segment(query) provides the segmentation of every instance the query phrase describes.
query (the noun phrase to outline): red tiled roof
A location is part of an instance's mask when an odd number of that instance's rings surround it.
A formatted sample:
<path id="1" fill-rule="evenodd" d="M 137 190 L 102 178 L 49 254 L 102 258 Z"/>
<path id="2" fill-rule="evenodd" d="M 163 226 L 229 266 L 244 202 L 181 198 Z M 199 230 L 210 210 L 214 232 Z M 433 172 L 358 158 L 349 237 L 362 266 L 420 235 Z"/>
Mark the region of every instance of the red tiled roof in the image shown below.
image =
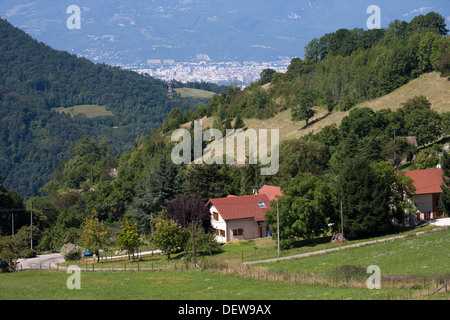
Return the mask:
<path id="1" fill-rule="evenodd" d="M 239 196 L 231 197 L 210 199 L 206 205 L 212 204 L 217 210 L 221 216 L 224 221 L 228 220 L 248 218 L 253 218 L 256 222 L 260 221 L 264 221 L 264 215 L 267 210 L 271 209 L 270 202 L 271 202 L 266 194 L 257 194 L 255 195 Z M 258 202 L 263 202 L 266 208 L 261 208 L 258 204 Z"/>
<path id="2" fill-rule="evenodd" d="M 406 171 L 405 175 L 409 176 L 414 182 L 414 187 L 415 185 L 416 190 L 415 194 L 419 195 L 422 194 L 441 193 L 442 191 L 441 186 L 443 182 L 442 177 L 443 172 L 442 169 L 437 168 L 435 169 L 426 169 Z"/>
<path id="3" fill-rule="evenodd" d="M 276 186 L 264 185 L 263 187 L 259 189 L 259 194 L 266 194 L 268 197 L 270 201 L 271 201 L 275 200 L 277 196 L 282 196 L 281 188 Z"/>

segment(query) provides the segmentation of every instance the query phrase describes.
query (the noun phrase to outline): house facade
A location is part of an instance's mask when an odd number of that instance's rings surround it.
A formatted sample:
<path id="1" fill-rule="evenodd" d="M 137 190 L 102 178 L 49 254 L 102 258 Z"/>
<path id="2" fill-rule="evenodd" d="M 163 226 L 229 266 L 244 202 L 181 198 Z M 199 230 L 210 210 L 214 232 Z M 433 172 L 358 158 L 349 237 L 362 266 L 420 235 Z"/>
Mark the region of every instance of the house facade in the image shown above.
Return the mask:
<path id="1" fill-rule="evenodd" d="M 211 223 L 214 229 L 215 237 L 219 243 L 225 243 L 229 241 L 238 240 L 260 238 L 269 236 L 271 231 L 270 227 L 265 224 L 264 217 L 265 213 L 271 208 L 270 204 L 277 196 L 281 195 L 281 191 L 279 187 L 268 186 L 260 189 L 257 194 L 242 196 L 236 196 L 230 195 L 224 198 L 218 198 L 210 199 L 207 204 L 210 210 L 211 216 Z"/>
<path id="2" fill-rule="evenodd" d="M 417 203 L 417 220 L 427 220 L 439 218 L 445 216 L 445 214 L 439 206 L 439 199 L 442 192 L 441 186 L 443 182 L 442 177 L 443 171 L 439 168 L 434 169 L 426 169 L 406 171 L 405 174 L 411 178 L 416 189 L 415 193 L 412 197 Z"/>

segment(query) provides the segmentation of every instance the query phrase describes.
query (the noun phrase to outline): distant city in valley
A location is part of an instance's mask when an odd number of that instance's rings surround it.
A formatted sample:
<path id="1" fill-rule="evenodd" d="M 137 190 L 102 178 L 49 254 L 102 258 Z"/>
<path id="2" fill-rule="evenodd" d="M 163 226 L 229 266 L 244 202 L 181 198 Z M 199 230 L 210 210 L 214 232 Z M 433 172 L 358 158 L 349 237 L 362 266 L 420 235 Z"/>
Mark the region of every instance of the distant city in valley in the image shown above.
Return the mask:
<path id="1" fill-rule="evenodd" d="M 183 82 L 208 82 L 223 85 L 228 85 L 234 83 L 245 86 L 247 86 L 251 83 L 259 80 L 261 72 L 265 69 L 273 69 L 278 72 L 285 72 L 291 60 L 284 60 L 269 62 L 257 62 L 253 61 L 237 62 L 223 62 L 203 61 L 194 63 L 190 62 L 177 62 L 173 60 L 148 60 L 148 67 L 124 66 L 125 68 L 136 71 L 139 73 L 146 73 L 153 77 L 161 79 L 166 81 L 175 80 Z"/>
<path id="2" fill-rule="evenodd" d="M 284 0 L 281 5 L 279 1 L 239 0 L 130 0 L 125 3 L 119 0 L 97 1 L 78 0 L 74 2 L 47 0 L 23 3 L 12 0 L 2 0 L 0 4 L 0 16 L 38 40 L 55 49 L 66 51 L 91 61 L 149 74 L 154 77 L 166 80 L 176 79 L 182 82 L 201 81 L 227 85 L 235 82 L 245 87 L 259 79 L 262 69 L 271 68 L 283 73 L 293 57 L 304 58 L 304 48 L 312 40 L 342 28 L 348 29 L 387 28 L 394 20 L 409 21 L 418 15 L 438 11 L 450 24 L 450 8 L 447 0 L 423 0 L 395 1 L 380 0 L 375 3 L 368 0 L 361 1 L 347 0 Z M 374 19 L 372 4 L 378 8 L 377 23 L 372 26 Z"/>

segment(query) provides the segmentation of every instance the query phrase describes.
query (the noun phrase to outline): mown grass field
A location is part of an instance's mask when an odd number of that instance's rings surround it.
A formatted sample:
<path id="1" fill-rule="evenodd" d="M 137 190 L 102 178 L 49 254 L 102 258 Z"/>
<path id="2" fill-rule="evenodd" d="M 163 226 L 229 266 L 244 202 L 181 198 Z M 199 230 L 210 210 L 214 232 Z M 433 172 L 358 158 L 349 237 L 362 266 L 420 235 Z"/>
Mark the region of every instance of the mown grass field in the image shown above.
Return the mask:
<path id="1" fill-rule="evenodd" d="M 81 272 L 80 281 L 80 289 L 68 289 L 66 283 L 71 274 L 61 271 L 43 271 L 27 271 L 0 275 L 0 300 L 91 300 L 95 299 L 130 300 L 148 299 L 153 300 L 277 300 L 340 299 L 347 299 L 351 300 L 364 299 L 386 298 L 390 294 L 390 290 L 373 290 L 353 288 L 335 288 L 322 286 L 318 283 L 313 285 L 290 284 L 252 279 L 231 275 L 218 274 L 207 271 L 192 270 L 188 271 L 142 271 L 138 272 L 126 271 Z M 409 295 L 407 291 L 396 289 L 392 294 L 397 298 L 405 298 Z"/>
<path id="2" fill-rule="evenodd" d="M 418 236 L 412 236 L 402 239 L 335 252 L 318 256 L 300 259 L 296 259 L 260 264 L 272 270 L 279 270 L 291 272 L 298 271 L 307 271 L 314 274 L 318 277 L 331 274 L 341 266 L 346 265 L 358 266 L 364 269 L 371 265 L 376 265 L 380 267 L 382 276 L 406 276 L 429 277 L 438 276 L 450 278 L 450 249 L 448 245 L 450 242 L 450 229 L 438 232 L 432 232 Z"/>
<path id="3" fill-rule="evenodd" d="M 442 289 L 435 294 L 431 295 L 435 290 L 443 286 L 443 279 L 450 280 L 450 250 L 447 245 L 450 239 L 450 229 L 442 231 L 429 233 L 419 236 L 412 236 L 404 239 L 336 252 L 308 258 L 245 266 L 241 264 L 242 252 L 248 261 L 255 250 L 274 249 L 275 242 L 270 239 L 232 243 L 223 247 L 224 251 L 217 255 L 200 260 L 201 270 L 186 264 L 181 257 L 174 256 L 173 263 L 178 262 L 178 269 L 168 268 L 162 270 L 132 271 L 129 264 L 127 271 L 81 271 L 81 290 L 68 290 L 66 283 L 70 275 L 64 271 L 35 270 L 0 274 L 0 300 L 47 299 L 77 300 L 82 299 L 101 299 L 124 300 L 128 299 L 173 300 L 275 300 L 342 299 L 346 300 L 371 299 L 450 299 L 450 293 Z M 380 267 L 382 277 L 397 276 L 397 282 L 400 276 L 417 276 L 415 285 L 410 280 L 393 286 L 383 284 L 381 290 L 370 290 L 364 285 L 369 274 L 359 274 L 360 278 L 355 278 L 355 283 L 349 284 L 348 280 L 344 283 L 325 281 L 322 279 L 336 274 L 337 269 L 347 265 L 358 266 L 364 271 L 369 265 L 376 265 Z M 307 245 L 309 251 L 321 248 L 326 244 Z M 167 259 L 165 255 L 153 257 L 159 259 L 161 264 Z M 440 278 L 439 282 L 434 281 L 436 277 Z"/>
<path id="4" fill-rule="evenodd" d="M 213 97 L 216 93 L 209 91 L 199 89 L 191 88 L 177 88 L 173 90 L 183 98 L 204 98 L 208 99 Z"/>
<path id="5" fill-rule="evenodd" d="M 66 108 L 60 107 L 62 108 L 54 108 L 53 110 L 60 113 L 64 113 L 62 112 L 68 113 L 72 116 L 74 116 L 80 114 L 84 114 L 89 118 L 93 118 L 101 116 L 112 116 L 113 114 L 111 111 L 107 110 L 105 106 L 93 105 L 76 105 L 78 106 L 74 106 Z"/>

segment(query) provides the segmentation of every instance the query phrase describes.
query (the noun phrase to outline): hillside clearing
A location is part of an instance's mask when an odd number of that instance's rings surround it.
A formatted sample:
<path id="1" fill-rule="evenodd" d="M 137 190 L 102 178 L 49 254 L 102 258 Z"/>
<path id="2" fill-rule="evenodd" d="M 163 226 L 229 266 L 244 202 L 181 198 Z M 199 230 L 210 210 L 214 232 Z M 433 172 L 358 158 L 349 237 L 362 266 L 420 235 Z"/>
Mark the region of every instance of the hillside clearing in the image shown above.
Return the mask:
<path id="1" fill-rule="evenodd" d="M 181 98 L 201 98 L 208 99 L 213 97 L 216 93 L 209 91 L 199 89 L 191 88 L 177 88 L 173 90 L 179 94 L 180 94 Z"/>
<path id="2" fill-rule="evenodd" d="M 402 103 L 415 96 L 424 95 L 430 102 L 433 110 L 435 110 L 439 113 L 450 111 L 450 82 L 445 78 L 440 77 L 439 72 L 434 72 L 425 74 L 390 93 L 384 96 L 368 101 L 360 103 L 351 109 L 346 111 L 333 111 L 330 115 L 322 105 L 315 108 L 316 112 L 314 117 L 310 119 L 310 125 L 304 129 L 306 121 L 292 121 L 290 109 L 280 112 L 270 119 L 244 119 L 247 128 L 260 129 L 278 129 L 279 133 L 280 141 L 291 139 L 299 138 L 311 132 L 318 133 L 326 126 L 335 124 L 339 126 L 343 118 L 349 114 L 352 109 L 359 108 L 368 107 L 376 111 L 387 109 L 396 110 L 402 107 Z M 204 129 L 211 126 L 213 122 L 212 117 L 200 119 Z"/>
<path id="3" fill-rule="evenodd" d="M 63 107 L 51 109 L 53 110 L 60 113 L 69 113 L 72 117 L 77 115 L 79 114 L 83 114 L 87 116 L 85 117 L 92 118 L 103 116 L 113 116 L 113 113 L 106 108 L 105 106 L 95 105 L 79 105 L 75 106 L 66 108 Z"/>

